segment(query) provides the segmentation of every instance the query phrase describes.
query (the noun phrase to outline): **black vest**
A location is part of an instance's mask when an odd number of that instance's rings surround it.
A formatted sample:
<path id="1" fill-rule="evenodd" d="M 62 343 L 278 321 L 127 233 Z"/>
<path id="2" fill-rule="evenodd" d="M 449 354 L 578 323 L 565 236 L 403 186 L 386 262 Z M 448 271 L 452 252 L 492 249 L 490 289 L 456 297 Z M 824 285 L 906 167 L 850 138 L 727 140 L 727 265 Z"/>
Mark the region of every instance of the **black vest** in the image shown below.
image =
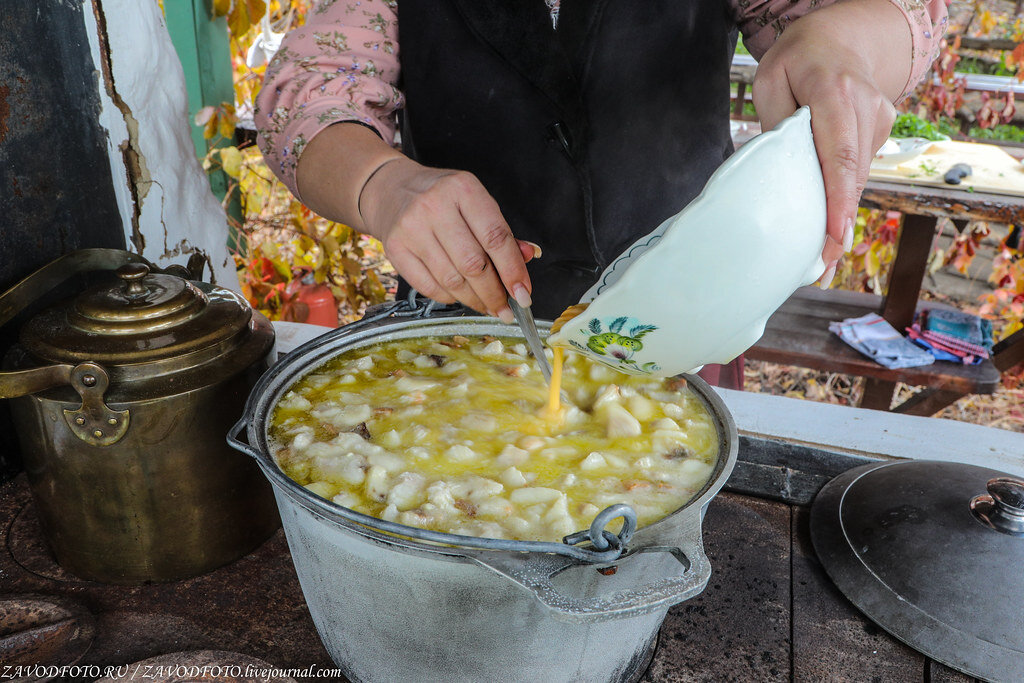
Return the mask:
<path id="1" fill-rule="evenodd" d="M 554 30 L 543 0 L 400 0 L 398 8 L 402 86 L 407 99 L 401 126 L 404 151 L 426 165 L 472 171 L 496 199 L 515 236 L 541 244 L 544 256 L 530 264 L 536 314 L 550 319 L 577 300 L 610 262 L 635 240 L 687 205 L 733 149 L 729 131 L 729 68 L 737 34 L 725 0 L 562 0 L 558 31 Z"/>

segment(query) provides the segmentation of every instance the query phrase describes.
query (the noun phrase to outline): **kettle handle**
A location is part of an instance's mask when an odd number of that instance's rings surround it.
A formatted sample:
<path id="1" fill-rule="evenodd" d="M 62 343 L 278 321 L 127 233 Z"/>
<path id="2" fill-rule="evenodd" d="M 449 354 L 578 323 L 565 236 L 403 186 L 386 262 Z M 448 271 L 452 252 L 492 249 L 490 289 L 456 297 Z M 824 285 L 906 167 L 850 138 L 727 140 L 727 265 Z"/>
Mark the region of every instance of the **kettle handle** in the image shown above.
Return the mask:
<path id="1" fill-rule="evenodd" d="M 15 398 L 36 393 L 53 387 L 70 384 L 72 371 L 76 367 L 68 364 L 59 364 L 18 371 L 0 372 L 0 399 L 7 398 Z"/>
<path id="2" fill-rule="evenodd" d="M 131 262 L 149 263 L 142 257 L 123 250 L 99 248 L 93 248 L 74 251 L 58 258 L 27 276 L 0 295 L 0 327 L 7 324 L 43 294 L 77 274 L 98 270 L 112 270 Z M 72 373 L 76 366 L 68 364 L 59 364 L 19 371 L 0 372 L 0 398 L 15 398 L 35 393 L 49 388 L 72 383 Z"/>
<path id="3" fill-rule="evenodd" d="M 531 591 L 535 597 L 559 618 L 579 623 L 598 622 L 650 613 L 688 599 L 700 593 L 705 587 L 711 575 L 710 563 L 699 538 L 686 540 L 673 547 L 651 546 L 612 564 L 625 566 L 632 556 L 654 552 L 668 552 L 684 567 L 682 573 L 623 590 L 608 597 L 586 600 L 565 595 L 552 583 L 552 578 L 563 570 L 579 565 L 563 557 L 553 556 L 525 558 L 521 557 L 489 557 L 485 555 L 473 555 L 471 559 Z"/>

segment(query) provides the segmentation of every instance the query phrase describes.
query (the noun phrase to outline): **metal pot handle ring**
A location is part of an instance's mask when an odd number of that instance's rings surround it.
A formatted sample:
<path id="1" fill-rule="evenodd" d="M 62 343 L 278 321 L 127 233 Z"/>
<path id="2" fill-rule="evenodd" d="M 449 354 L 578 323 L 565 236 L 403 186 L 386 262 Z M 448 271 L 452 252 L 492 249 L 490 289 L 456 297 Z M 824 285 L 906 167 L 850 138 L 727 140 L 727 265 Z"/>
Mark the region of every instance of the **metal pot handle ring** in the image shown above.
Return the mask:
<path id="1" fill-rule="evenodd" d="M 638 553 L 667 552 L 677 559 L 685 570 L 677 576 L 664 578 L 619 592 L 608 598 L 582 600 L 564 595 L 552 584 L 552 579 L 557 573 L 575 564 L 560 556 L 533 557 L 525 560 L 521 557 L 473 555 L 475 561 L 531 591 L 540 602 L 566 620 L 580 622 L 596 622 L 649 613 L 667 607 L 695 596 L 703 590 L 711 576 L 711 566 L 699 539 L 687 539 L 675 547 L 654 546 L 644 548 Z M 615 564 L 623 564 L 630 559 L 626 557 Z"/>

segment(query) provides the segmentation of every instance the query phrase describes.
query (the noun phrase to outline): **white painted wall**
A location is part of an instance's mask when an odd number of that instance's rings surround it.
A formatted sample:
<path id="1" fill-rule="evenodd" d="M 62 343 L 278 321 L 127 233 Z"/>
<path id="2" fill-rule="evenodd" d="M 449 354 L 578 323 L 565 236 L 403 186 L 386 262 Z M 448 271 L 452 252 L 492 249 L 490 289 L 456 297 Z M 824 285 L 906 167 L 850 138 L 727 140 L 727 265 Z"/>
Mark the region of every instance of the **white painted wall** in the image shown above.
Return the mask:
<path id="1" fill-rule="evenodd" d="M 99 70 L 101 103 L 100 124 L 108 132 L 108 152 L 118 204 L 129 249 L 162 266 L 185 263 L 191 254 L 199 250 L 209 258 L 205 278 L 237 291 L 239 286 L 233 263 L 226 247 L 228 233 L 226 214 L 210 190 L 207 178 L 196 157 L 190 136 L 186 89 L 182 67 L 172 44 L 157 3 L 151 0 L 102 0 L 107 32 L 105 38 L 100 37 L 92 0 L 83 0 L 83 9 L 94 62 L 99 69 L 104 60 L 104 50 L 109 46 L 112 80 Z M 135 184 L 138 200 L 133 197 L 122 149 L 134 143 L 141 171 Z M 136 235 L 132 219 L 138 210 L 138 231 Z"/>

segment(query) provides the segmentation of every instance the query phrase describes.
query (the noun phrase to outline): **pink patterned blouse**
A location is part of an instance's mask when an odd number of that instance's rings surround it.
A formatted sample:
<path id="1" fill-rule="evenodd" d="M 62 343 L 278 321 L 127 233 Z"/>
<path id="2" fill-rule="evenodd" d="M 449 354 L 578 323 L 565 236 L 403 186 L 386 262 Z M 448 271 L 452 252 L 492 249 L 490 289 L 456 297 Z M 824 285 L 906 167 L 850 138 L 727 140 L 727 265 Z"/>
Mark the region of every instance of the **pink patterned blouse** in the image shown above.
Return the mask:
<path id="1" fill-rule="evenodd" d="M 403 95 L 397 88 L 400 66 L 397 39 L 397 0 L 320 0 L 309 14 L 304 25 L 290 32 L 268 67 L 263 86 L 257 98 L 255 119 L 259 134 L 259 144 L 269 165 L 297 197 L 295 174 L 297 161 L 308 142 L 323 129 L 340 121 L 358 121 L 374 128 L 389 145 L 395 138 L 395 112 L 403 106 Z M 747 49 L 759 59 L 793 20 L 816 8 L 831 4 L 834 0 L 729 0 Z M 944 0 L 890 0 L 906 17 L 912 31 L 912 67 L 905 93 L 914 87 L 936 56 L 948 17 Z M 557 21 L 558 0 L 545 0 L 551 9 L 553 23 Z"/>

